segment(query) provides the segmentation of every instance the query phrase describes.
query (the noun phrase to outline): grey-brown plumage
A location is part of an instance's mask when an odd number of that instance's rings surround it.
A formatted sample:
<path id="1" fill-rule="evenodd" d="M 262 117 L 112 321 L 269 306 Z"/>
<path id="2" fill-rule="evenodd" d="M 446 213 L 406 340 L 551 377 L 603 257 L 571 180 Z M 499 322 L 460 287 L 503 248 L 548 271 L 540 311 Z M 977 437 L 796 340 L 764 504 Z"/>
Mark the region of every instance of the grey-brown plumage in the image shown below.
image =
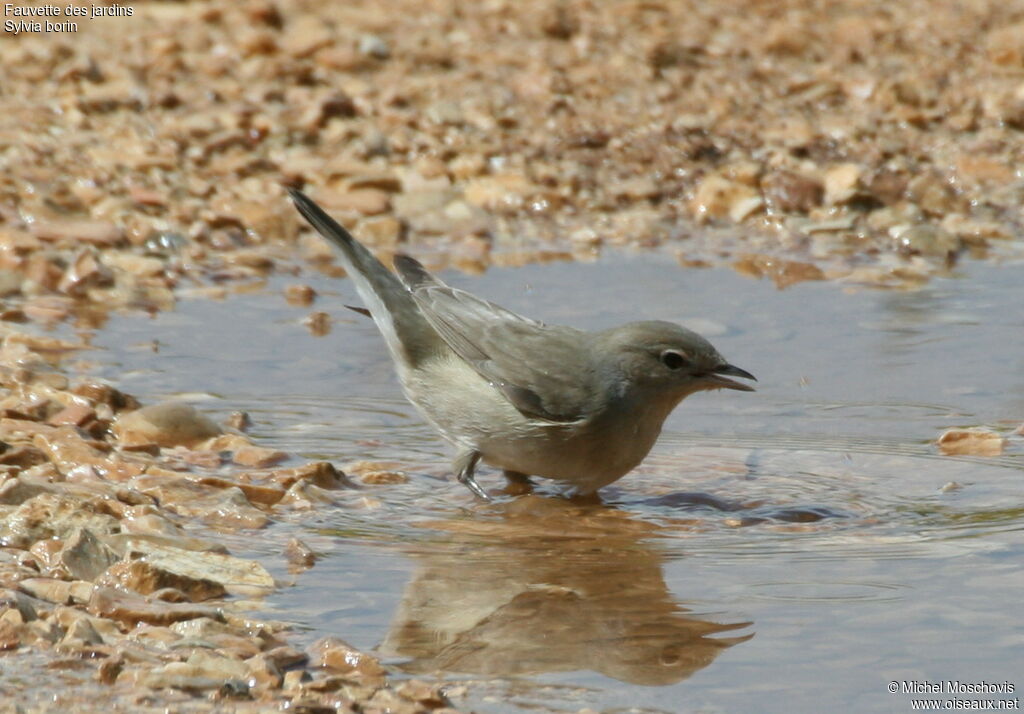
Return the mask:
<path id="1" fill-rule="evenodd" d="M 522 316 L 438 280 L 413 258 L 400 254 L 394 259 L 397 277 L 302 192 L 290 190 L 298 211 L 339 250 L 342 262 L 385 339 L 407 397 L 436 429 L 458 449 L 454 464 L 458 479 L 483 499 L 489 498 L 472 477 L 478 460 L 502 468 L 512 481 L 531 475 L 569 482 L 581 493 L 590 493 L 620 478 L 640 462 L 654 444 L 666 417 L 682 399 L 696 391 L 724 388 L 754 391 L 729 376 L 754 379 L 750 373 L 728 364 L 704 338 L 671 322 L 643 321 L 595 332 L 545 324 Z"/>

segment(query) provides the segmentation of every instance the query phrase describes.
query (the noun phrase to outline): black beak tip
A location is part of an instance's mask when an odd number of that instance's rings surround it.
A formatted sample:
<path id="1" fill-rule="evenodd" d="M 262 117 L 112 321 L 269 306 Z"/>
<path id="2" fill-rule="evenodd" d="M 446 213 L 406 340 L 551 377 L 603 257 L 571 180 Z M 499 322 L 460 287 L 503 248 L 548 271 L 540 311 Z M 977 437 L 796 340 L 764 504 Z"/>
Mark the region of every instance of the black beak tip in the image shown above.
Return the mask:
<path id="1" fill-rule="evenodd" d="M 757 378 L 749 372 L 743 369 L 730 364 L 726 364 L 713 370 L 717 374 L 748 379 L 757 382 Z"/>

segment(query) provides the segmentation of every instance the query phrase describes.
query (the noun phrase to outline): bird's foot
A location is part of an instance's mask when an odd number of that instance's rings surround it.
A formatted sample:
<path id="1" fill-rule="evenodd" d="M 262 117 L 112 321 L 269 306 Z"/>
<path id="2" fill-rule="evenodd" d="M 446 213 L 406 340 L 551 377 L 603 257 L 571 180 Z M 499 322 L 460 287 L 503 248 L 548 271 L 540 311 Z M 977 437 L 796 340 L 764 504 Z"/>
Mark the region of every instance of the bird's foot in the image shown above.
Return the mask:
<path id="1" fill-rule="evenodd" d="M 488 493 L 483 490 L 475 480 L 472 473 L 463 473 L 465 472 L 457 474 L 457 480 L 468 488 L 479 498 L 488 502 L 492 502 L 495 500 Z"/>
<path id="2" fill-rule="evenodd" d="M 534 485 L 527 475 L 517 472 L 505 470 L 504 475 L 507 481 L 505 493 L 509 495 L 516 496 L 527 495 L 533 493 Z"/>

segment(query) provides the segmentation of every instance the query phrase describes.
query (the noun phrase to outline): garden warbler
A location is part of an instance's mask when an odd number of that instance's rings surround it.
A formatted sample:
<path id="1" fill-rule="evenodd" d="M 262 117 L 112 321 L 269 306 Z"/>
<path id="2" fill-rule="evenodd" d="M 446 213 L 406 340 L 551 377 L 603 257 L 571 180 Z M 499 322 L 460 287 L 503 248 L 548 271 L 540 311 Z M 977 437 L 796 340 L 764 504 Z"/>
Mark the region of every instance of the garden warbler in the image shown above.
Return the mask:
<path id="1" fill-rule="evenodd" d="M 418 261 L 406 255 L 394 256 L 395 275 L 301 191 L 289 190 L 296 207 L 309 223 L 339 250 L 341 262 L 385 340 L 407 398 L 436 430 L 458 450 L 452 464 L 458 480 L 480 498 L 491 499 L 473 478 L 479 460 L 502 469 L 510 482 L 523 483 L 529 475 L 565 482 L 587 495 L 620 478 L 640 463 L 653 446 L 669 413 L 689 394 L 710 389 L 754 390 L 730 377 L 755 379 L 750 373 L 728 363 L 704 337 L 666 321 L 640 321 L 594 332 L 542 323 L 517 314 L 460 289 L 450 287 L 426 271 Z"/>

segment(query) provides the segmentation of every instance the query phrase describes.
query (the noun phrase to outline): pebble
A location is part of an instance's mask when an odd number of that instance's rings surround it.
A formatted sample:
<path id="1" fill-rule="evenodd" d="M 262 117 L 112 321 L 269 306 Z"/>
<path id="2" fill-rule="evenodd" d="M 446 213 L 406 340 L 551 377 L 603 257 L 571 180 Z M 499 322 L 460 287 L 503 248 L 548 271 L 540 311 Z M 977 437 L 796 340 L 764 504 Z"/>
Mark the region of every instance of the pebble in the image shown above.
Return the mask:
<path id="1" fill-rule="evenodd" d="M 825 203 L 829 205 L 837 205 L 847 203 L 857 196 L 861 188 L 862 168 L 856 164 L 850 163 L 844 163 L 827 169 L 824 173 L 823 182 Z"/>
<path id="2" fill-rule="evenodd" d="M 946 431 L 938 438 L 936 442 L 941 453 L 947 455 L 997 456 L 1002 454 L 1005 448 L 1006 440 L 1002 435 L 989 429 L 979 428 L 964 429 L 954 428 Z"/>
<path id="3" fill-rule="evenodd" d="M 729 217 L 736 206 L 749 206 L 752 199 L 760 198 L 759 194 L 751 186 L 731 180 L 717 174 L 710 174 L 701 181 L 690 203 L 690 209 L 694 219 L 700 222 Z"/>
<path id="4" fill-rule="evenodd" d="M 111 428 L 120 442 L 128 444 L 153 443 L 163 446 L 175 446 L 180 445 L 191 446 L 222 433 L 222 429 L 207 417 L 191 406 L 180 402 L 164 402 L 121 414 Z"/>
<path id="5" fill-rule="evenodd" d="M 335 637 L 324 637 L 313 643 L 308 649 L 311 666 L 327 668 L 363 684 L 378 684 L 384 680 L 385 671 L 377 658 L 355 649 L 339 638 Z"/>
<path id="6" fill-rule="evenodd" d="M 293 284 L 285 287 L 284 291 L 285 299 L 290 305 L 301 306 L 308 306 L 312 304 L 317 296 L 316 292 L 311 286 L 303 284 Z"/>
<path id="7" fill-rule="evenodd" d="M 293 572 L 309 569 L 315 564 L 317 558 L 313 550 L 303 542 L 297 538 L 290 538 L 286 545 L 284 553 L 290 568 Z"/>
<path id="8" fill-rule="evenodd" d="M 800 213 L 805 214 L 822 203 L 824 196 L 824 188 L 817 179 L 787 170 L 780 170 L 768 174 L 760 181 L 767 209 L 771 213 Z"/>

